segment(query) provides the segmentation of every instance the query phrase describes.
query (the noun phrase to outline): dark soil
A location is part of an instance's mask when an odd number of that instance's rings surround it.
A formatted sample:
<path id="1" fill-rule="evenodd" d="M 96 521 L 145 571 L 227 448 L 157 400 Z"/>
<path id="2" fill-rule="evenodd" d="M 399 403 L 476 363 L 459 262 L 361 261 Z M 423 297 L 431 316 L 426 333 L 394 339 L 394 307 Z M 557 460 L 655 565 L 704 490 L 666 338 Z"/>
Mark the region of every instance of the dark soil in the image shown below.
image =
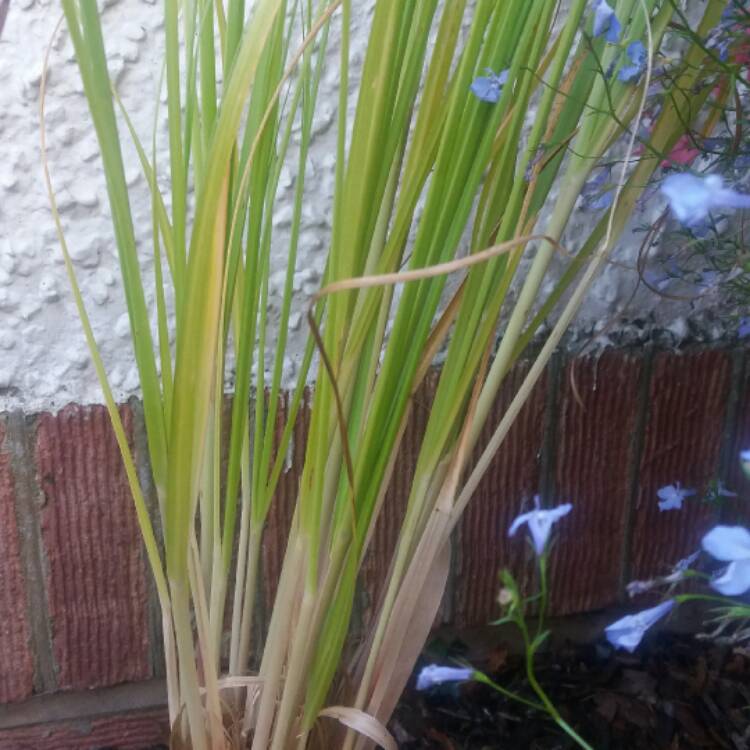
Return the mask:
<path id="1" fill-rule="evenodd" d="M 614 651 L 604 644 L 564 645 L 537 657 L 537 677 L 565 720 L 596 750 L 683 750 L 704 749 L 750 750 L 750 647 L 719 645 L 686 635 L 660 633 L 647 640 L 634 655 Z M 561 750 L 578 747 L 553 721 L 476 683 L 445 685 L 423 694 L 410 688 L 401 700 L 390 726 L 402 750 L 437 748 L 445 750 L 503 748 L 518 750 Z M 499 684 L 529 698 L 533 697 L 526 684 L 521 657 L 509 655 L 503 647 L 496 647 L 478 668 L 483 668 Z M 436 662 L 456 664 L 447 657 L 463 655 L 454 643 Z"/>

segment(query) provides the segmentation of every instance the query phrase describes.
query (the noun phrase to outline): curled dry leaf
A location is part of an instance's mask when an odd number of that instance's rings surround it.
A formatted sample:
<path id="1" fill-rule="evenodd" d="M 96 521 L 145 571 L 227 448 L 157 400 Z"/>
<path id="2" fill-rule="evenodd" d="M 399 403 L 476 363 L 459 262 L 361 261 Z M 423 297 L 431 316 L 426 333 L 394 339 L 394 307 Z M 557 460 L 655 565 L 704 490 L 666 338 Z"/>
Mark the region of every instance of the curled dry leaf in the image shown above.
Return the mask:
<path id="1" fill-rule="evenodd" d="M 321 710 L 320 716 L 332 718 L 351 729 L 373 741 L 386 750 L 399 750 L 394 739 L 383 724 L 372 716 L 358 709 L 341 706 L 334 706 Z"/>

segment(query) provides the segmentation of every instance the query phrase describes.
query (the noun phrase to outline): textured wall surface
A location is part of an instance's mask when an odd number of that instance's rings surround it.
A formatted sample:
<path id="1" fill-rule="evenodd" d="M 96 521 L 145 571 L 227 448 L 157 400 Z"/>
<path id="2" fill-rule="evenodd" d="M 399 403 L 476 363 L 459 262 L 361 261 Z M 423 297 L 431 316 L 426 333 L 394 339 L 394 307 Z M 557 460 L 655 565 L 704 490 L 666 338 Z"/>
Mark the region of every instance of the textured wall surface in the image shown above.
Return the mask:
<path id="1" fill-rule="evenodd" d="M 38 119 L 39 87 L 44 51 L 60 15 L 59 4 L 50 0 L 13 0 L 0 45 L 0 378 L 0 408 L 57 409 L 69 402 L 100 403 L 101 395 L 76 316 L 50 214 L 40 166 Z M 133 367 L 128 328 L 98 150 L 70 44 L 64 30 L 57 35 L 51 57 L 47 114 L 50 165 L 75 266 L 116 396 L 122 401 L 138 391 L 137 373 Z M 329 50 L 330 65 L 322 80 L 319 110 L 315 120 L 308 195 L 305 202 L 289 353 L 285 366 L 286 382 L 292 382 L 306 336 L 302 314 L 306 300 L 317 288 L 325 260 L 334 177 L 335 106 L 338 86 L 337 35 L 333 32 Z M 105 0 L 104 28 L 112 78 L 141 138 L 150 143 L 162 57 L 162 4 L 154 0 Z M 612 266 L 604 272 L 578 322 L 581 330 L 604 325 L 626 303 L 637 280 L 633 272 Z M 132 209 L 146 277 L 146 298 L 152 303 L 150 248 L 150 198 L 133 149 L 122 128 L 128 183 L 132 192 Z M 277 319 L 291 211 L 294 169 L 284 167 L 274 219 L 276 272 L 271 274 L 270 321 Z M 643 291 L 628 310 L 644 319 L 655 309 L 655 320 L 684 337 L 683 305 L 674 305 Z M 364 55 L 368 13 L 356 14 L 351 45 L 354 75 Z M 164 175 L 167 167 L 166 108 L 160 107 L 158 125 L 158 162 Z M 595 216 L 580 212 L 572 223 L 569 240 L 573 248 Z M 618 259 L 632 265 L 639 242 L 624 239 Z M 663 209 L 659 199 L 650 203 L 650 221 Z M 294 164 L 298 131 L 293 134 L 289 164 Z M 719 335 L 720 326 L 709 335 Z"/>

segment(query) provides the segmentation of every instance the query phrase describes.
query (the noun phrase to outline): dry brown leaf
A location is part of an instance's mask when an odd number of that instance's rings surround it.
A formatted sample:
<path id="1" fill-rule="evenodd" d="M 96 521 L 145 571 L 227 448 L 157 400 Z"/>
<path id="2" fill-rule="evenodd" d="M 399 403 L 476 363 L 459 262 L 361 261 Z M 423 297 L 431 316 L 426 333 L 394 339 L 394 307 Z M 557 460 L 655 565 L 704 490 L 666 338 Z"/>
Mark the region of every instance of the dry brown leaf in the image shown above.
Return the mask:
<path id="1" fill-rule="evenodd" d="M 429 522 L 393 608 L 393 614 L 384 638 L 379 662 L 376 668 L 377 677 L 373 686 L 367 706 L 368 712 L 384 721 L 390 717 L 407 682 L 436 617 L 445 588 L 450 564 L 450 546 L 445 540 L 444 530 L 449 518 L 444 513 L 434 512 Z"/>
<path id="2" fill-rule="evenodd" d="M 322 710 L 319 715 L 325 717 L 332 718 L 363 736 L 371 740 L 387 750 L 399 750 L 394 739 L 383 724 L 371 715 L 355 708 L 340 706 L 333 706 Z"/>

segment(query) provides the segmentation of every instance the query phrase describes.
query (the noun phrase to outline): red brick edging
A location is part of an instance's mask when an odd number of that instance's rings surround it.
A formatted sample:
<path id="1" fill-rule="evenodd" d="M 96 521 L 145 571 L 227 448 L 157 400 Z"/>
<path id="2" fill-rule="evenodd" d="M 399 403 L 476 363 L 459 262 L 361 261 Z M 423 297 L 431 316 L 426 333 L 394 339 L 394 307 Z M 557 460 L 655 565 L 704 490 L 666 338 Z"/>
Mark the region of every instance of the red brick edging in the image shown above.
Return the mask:
<path id="1" fill-rule="evenodd" d="M 506 531 L 522 500 L 540 490 L 550 499 L 574 502 L 574 512 L 563 522 L 552 559 L 552 614 L 584 612 L 616 603 L 628 578 L 651 576 L 694 549 L 703 531 L 720 516 L 717 510 L 692 502 L 681 513 L 658 513 L 655 489 L 676 480 L 700 489 L 717 476 L 747 497 L 750 486 L 738 470 L 736 456 L 740 447 L 750 447 L 750 358 L 744 350 L 712 349 L 685 353 L 611 350 L 598 357 L 565 362 L 558 357 L 525 408 L 475 496 L 454 540 L 454 564 L 442 618 L 458 627 L 481 625 L 494 617 L 498 568 L 508 566 L 523 577 L 529 569 L 525 541 L 507 538 Z M 54 415 L 0 415 L 0 704 L 22 701 L 35 692 L 101 687 L 144 680 L 159 674 L 159 635 L 150 624 L 155 607 L 121 463 L 104 407 L 71 405 Z M 400 462 L 364 568 L 360 620 L 371 618 L 378 594 L 377 584 L 388 564 L 408 489 L 409 472 L 424 429 L 426 408 L 436 377 L 432 376 L 421 392 L 404 439 Z M 72 744 L 70 728 L 49 728 L 48 740 L 33 747 L 61 750 L 102 746 L 143 747 L 153 719 L 145 715 L 96 720 L 87 731 L 100 745 Z M 270 603 L 283 550 L 303 452 L 297 448 L 290 472 L 283 478 L 264 541 L 265 605 Z M 122 407 L 123 418 L 143 465 L 142 422 L 137 402 Z M 497 420 L 526 367 L 521 363 L 498 398 L 493 421 Z M 22 728 L 0 729 L 0 748 L 25 747 Z M 733 522 L 749 522 L 748 506 L 740 499 L 721 512 Z M 304 444 L 306 414 L 302 414 L 294 445 Z M 131 745 L 113 742 L 118 730 Z"/>

